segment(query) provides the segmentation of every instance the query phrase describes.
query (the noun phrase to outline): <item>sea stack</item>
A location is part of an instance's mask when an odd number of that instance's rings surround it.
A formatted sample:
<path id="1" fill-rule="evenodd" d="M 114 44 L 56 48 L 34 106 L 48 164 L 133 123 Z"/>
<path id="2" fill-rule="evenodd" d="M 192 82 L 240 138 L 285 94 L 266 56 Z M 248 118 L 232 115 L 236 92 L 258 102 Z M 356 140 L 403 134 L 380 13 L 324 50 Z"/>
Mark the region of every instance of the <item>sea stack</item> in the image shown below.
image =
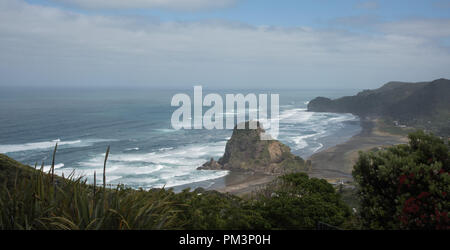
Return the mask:
<path id="1" fill-rule="evenodd" d="M 265 132 L 261 125 L 258 121 L 255 129 L 250 129 L 250 121 L 245 123 L 245 129 L 238 129 L 235 125 L 232 136 L 227 143 L 224 155 L 216 162 L 213 158 L 197 169 L 202 170 L 227 170 L 238 171 L 255 172 L 267 174 L 280 174 L 294 172 L 306 171 L 307 167 L 305 161 L 301 158 L 292 154 L 290 148 L 277 140 L 261 140 L 260 135 Z"/>

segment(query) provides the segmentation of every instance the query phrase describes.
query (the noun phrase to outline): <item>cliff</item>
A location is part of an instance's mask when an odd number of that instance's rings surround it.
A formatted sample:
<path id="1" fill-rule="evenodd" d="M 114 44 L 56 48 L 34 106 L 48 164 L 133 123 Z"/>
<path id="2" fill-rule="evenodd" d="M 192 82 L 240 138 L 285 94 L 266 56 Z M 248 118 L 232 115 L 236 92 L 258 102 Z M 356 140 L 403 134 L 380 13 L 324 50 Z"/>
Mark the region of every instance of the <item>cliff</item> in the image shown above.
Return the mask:
<path id="1" fill-rule="evenodd" d="M 266 141 L 260 139 L 260 135 L 264 130 L 259 122 L 257 122 L 257 129 L 249 129 L 249 122 L 246 122 L 246 129 L 237 129 L 237 125 L 234 129 L 232 136 L 227 143 L 224 155 L 216 162 L 213 158 L 197 169 L 202 170 L 226 170 L 249 171 L 270 174 L 279 173 L 296 172 L 306 170 L 307 167 L 305 161 L 301 158 L 292 154 L 289 147 L 276 140 Z"/>
<path id="2" fill-rule="evenodd" d="M 440 135 L 450 135 L 450 80 L 444 79 L 439 79 L 431 82 L 408 83 L 400 82 L 391 82 L 386 84 L 379 89 L 363 91 L 354 96 L 348 96 L 333 100 L 323 97 L 314 98 L 308 105 L 308 111 L 321 112 L 352 113 L 361 117 L 379 117 L 388 119 L 408 126 L 426 129 Z"/>

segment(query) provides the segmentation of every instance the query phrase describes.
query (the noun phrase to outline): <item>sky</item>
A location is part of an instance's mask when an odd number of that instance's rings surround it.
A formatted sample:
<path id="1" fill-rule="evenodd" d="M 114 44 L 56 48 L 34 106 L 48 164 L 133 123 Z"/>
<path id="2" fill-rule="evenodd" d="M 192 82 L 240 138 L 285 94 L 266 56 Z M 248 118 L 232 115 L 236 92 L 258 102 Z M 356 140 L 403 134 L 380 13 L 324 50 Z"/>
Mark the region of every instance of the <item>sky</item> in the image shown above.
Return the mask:
<path id="1" fill-rule="evenodd" d="M 429 81 L 440 78 L 450 78 L 450 0 L 397 0 L 393 1 L 327 0 L 98 0 L 0 0 L 0 86 L 113 87 L 143 86 L 149 87 L 190 88 L 195 85 L 214 88 L 293 88 L 297 89 L 354 88 L 360 89 L 375 88 L 389 81 Z"/>

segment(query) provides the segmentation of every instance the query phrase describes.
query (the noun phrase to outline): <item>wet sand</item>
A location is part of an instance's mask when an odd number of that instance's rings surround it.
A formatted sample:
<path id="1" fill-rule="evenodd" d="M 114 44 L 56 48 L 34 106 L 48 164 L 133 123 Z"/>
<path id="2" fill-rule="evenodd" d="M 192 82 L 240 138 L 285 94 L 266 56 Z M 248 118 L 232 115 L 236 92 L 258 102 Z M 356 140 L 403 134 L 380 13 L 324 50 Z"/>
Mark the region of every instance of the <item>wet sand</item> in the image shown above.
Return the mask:
<path id="1" fill-rule="evenodd" d="M 331 183 L 336 183 L 340 180 L 347 181 L 351 181 L 352 177 L 351 173 L 354 165 L 358 158 L 358 151 L 366 151 L 376 147 L 383 147 L 407 143 L 407 138 L 404 136 L 390 134 L 385 132 L 381 132 L 378 128 L 376 120 L 361 120 L 361 125 L 362 129 L 360 133 L 354 136 L 348 141 L 344 143 L 314 154 L 308 159 L 312 161 L 312 170 L 308 173 L 310 177 L 314 177 L 328 180 Z M 238 172 L 232 172 L 207 189 L 243 196 L 261 188 L 266 184 L 275 179 L 277 175 L 267 175 L 258 173 Z"/>
<path id="2" fill-rule="evenodd" d="M 312 171 L 308 174 L 312 177 L 327 179 L 328 181 L 333 182 L 338 180 L 351 181 L 352 177 L 351 173 L 354 165 L 358 158 L 358 151 L 366 151 L 378 147 L 383 147 L 407 143 L 407 139 L 405 136 L 395 135 L 380 131 L 377 126 L 378 122 L 377 120 L 365 120 L 361 120 L 362 131 L 357 135 L 353 136 L 350 140 L 342 144 L 335 146 L 324 151 L 319 152 L 313 155 L 308 159 L 312 161 Z"/>
<path id="3" fill-rule="evenodd" d="M 264 185 L 274 180 L 278 175 L 269 175 L 260 173 L 246 172 L 235 171 L 231 171 L 228 175 L 222 178 L 223 180 L 217 182 L 208 189 L 213 190 L 225 193 L 229 193 L 241 196 L 247 195 L 252 193 L 252 192 L 264 187 Z"/>

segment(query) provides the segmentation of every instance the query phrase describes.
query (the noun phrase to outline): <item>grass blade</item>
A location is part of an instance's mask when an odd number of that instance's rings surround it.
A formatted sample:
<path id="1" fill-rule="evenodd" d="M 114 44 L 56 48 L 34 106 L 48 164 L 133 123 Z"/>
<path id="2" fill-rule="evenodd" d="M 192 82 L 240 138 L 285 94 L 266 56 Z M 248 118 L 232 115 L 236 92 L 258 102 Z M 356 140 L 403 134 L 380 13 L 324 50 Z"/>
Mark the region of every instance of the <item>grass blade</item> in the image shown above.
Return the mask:
<path id="1" fill-rule="evenodd" d="M 110 150 L 110 146 L 108 146 L 106 153 L 104 162 L 103 175 L 103 187 L 105 190 L 106 186 L 106 165 Z"/>
<path id="2" fill-rule="evenodd" d="M 53 184 L 54 182 L 54 174 L 55 158 L 57 149 L 58 143 L 56 143 L 53 153 L 52 161 L 51 170 L 51 180 Z"/>

